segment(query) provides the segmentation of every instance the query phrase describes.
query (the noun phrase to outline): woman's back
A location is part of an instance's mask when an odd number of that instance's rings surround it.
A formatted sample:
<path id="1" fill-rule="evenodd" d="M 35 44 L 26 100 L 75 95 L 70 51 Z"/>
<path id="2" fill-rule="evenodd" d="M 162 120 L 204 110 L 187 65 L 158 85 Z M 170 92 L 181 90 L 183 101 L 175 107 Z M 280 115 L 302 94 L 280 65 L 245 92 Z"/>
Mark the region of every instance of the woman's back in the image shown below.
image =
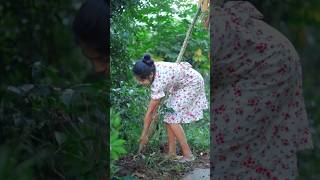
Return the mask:
<path id="1" fill-rule="evenodd" d="M 215 8 L 211 24 L 213 41 L 213 57 L 211 69 L 212 86 L 213 88 L 211 117 L 212 121 L 212 155 L 213 166 L 212 173 L 214 178 L 236 179 L 234 178 L 247 179 L 255 178 L 262 179 L 273 178 L 282 179 L 294 179 L 297 175 L 296 151 L 313 147 L 302 91 L 301 69 L 298 55 L 289 40 L 276 30 L 262 21 L 262 14 L 249 3 L 241 1 L 231 2 L 225 4 L 223 8 Z"/>

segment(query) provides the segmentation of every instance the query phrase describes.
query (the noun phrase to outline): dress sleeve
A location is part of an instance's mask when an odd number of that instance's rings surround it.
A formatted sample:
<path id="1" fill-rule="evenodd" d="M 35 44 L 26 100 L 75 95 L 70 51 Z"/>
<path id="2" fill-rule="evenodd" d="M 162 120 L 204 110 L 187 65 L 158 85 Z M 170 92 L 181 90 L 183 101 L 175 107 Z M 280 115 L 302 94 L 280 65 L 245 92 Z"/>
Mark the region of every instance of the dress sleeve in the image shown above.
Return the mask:
<path id="1" fill-rule="evenodd" d="M 165 92 L 169 86 L 170 82 L 171 81 L 172 81 L 171 77 L 173 76 L 173 71 L 169 70 L 165 68 L 158 71 L 160 72 L 157 73 L 155 78 L 151 86 L 151 98 L 155 100 L 157 100 L 165 96 Z"/>
<path id="2" fill-rule="evenodd" d="M 164 90 L 165 88 L 165 81 L 164 81 L 160 79 L 155 79 L 151 86 L 151 98 L 155 100 L 157 100 L 165 96 Z"/>

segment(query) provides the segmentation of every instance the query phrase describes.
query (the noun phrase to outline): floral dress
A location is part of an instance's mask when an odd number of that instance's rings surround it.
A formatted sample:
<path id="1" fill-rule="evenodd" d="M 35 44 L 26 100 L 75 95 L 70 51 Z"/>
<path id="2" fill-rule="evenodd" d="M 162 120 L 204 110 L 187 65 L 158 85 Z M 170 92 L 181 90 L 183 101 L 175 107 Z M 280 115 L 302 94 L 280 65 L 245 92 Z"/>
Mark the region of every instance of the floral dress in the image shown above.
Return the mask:
<path id="1" fill-rule="evenodd" d="M 158 99 L 162 98 L 166 95 L 168 95 L 168 99 L 166 101 L 166 106 L 173 109 L 175 111 L 173 113 L 169 112 L 164 116 L 164 122 L 169 123 L 188 123 L 199 120 L 203 118 L 203 110 L 208 108 L 206 96 L 205 97 L 204 81 L 200 73 L 193 69 L 189 63 L 185 62 L 180 63 L 160 62 L 155 62 L 156 71 L 154 80 L 151 85 L 151 99 Z"/>
<path id="2" fill-rule="evenodd" d="M 212 7 L 210 22 L 212 44 L 211 49 L 213 53 L 211 69 L 211 121 L 211 146 L 211 179 L 276 179 L 281 180 L 294 179 L 298 176 L 296 151 L 313 147 L 302 91 L 301 68 L 298 54 L 289 40 L 276 30 L 262 21 L 262 14 L 246 1 L 229 1 L 222 8 Z"/>

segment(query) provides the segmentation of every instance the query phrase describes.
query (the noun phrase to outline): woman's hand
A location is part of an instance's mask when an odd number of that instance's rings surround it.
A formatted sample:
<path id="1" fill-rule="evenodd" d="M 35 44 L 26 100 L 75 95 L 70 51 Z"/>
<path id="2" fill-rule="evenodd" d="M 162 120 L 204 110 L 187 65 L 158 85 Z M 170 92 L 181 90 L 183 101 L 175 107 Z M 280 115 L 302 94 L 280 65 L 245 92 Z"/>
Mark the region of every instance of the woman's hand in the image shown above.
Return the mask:
<path id="1" fill-rule="evenodd" d="M 142 135 L 143 134 L 148 135 L 149 131 L 149 128 L 153 117 L 156 113 L 156 109 L 157 109 L 160 102 L 160 100 L 151 100 L 149 104 L 148 111 L 146 113 L 144 120 L 144 127 Z"/>
<path id="2" fill-rule="evenodd" d="M 151 100 L 149 105 L 148 110 L 145 116 L 144 121 L 144 126 L 141 137 L 139 139 L 140 144 L 139 149 L 139 153 L 141 152 L 144 147 L 147 143 L 148 141 L 148 137 L 150 125 L 152 120 L 153 116 L 157 114 L 156 111 L 157 108 L 160 102 L 160 100 Z"/>
<path id="3" fill-rule="evenodd" d="M 142 143 L 143 145 L 147 144 L 148 140 L 148 139 L 147 135 L 144 134 L 143 133 L 139 139 L 141 145 Z"/>
<path id="4" fill-rule="evenodd" d="M 148 141 L 148 138 L 146 134 L 145 136 L 144 132 L 139 139 L 140 145 L 139 143 L 139 148 L 138 153 L 141 153 L 143 150 Z"/>

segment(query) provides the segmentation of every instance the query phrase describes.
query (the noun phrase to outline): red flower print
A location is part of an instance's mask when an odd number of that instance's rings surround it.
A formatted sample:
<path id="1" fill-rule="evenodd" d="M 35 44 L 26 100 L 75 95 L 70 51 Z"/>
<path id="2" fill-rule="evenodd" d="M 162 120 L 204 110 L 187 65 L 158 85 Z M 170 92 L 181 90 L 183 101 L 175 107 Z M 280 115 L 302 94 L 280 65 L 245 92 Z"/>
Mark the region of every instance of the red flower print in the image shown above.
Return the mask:
<path id="1" fill-rule="evenodd" d="M 216 142 L 219 146 L 219 144 L 223 144 L 224 142 L 224 138 L 223 134 L 220 133 L 216 135 Z"/>
<path id="2" fill-rule="evenodd" d="M 231 151 L 235 151 L 239 149 L 240 147 L 240 145 L 238 144 L 234 145 L 233 144 L 230 148 Z"/>
<path id="3" fill-rule="evenodd" d="M 249 167 L 249 168 L 254 166 L 255 165 L 255 161 L 250 157 L 248 157 L 243 163 L 244 166 Z"/>
<path id="4" fill-rule="evenodd" d="M 233 47 L 234 45 L 233 49 L 236 50 L 240 49 L 241 46 L 239 40 L 238 40 L 234 42 Z"/>
<path id="5" fill-rule="evenodd" d="M 283 145 L 287 146 L 289 143 L 288 139 L 282 139 L 282 141 Z"/>
<path id="6" fill-rule="evenodd" d="M 251 106 L 256 106 L 258 104 L 259 100 L 255 98 L 251 99 L 248 99 L 248 105 Z"/>
<path id="7" fill-rule="evenodd" d="M 286 121 L 287 120 L 291 117 L 290 116 L 288 113 L 282 113 L 282 115 Z"/>
<path id="8" fill-rule="evenodd" d="M 236 108 L 236 114 L 241 114 L 239 115 L 243 114 L 243 109 L 241 108 Z"/>
<path id="9" fill-rule="evenodd" d="M 225 161 L 226 160 L 226 156 L 220 155 L 219 156 L 219 160 L 221 161 Z"/>
<path id="10" fill-rule="evenodd" d="M 231 73 L 235 72 L 235 69 L 231 66 L 230 65 L 227 69 L 229 73 Z"/>
<path id="11" fill-rule="evenodd" d="M 260 43 L 256 45 L 256 50 L 260 53 L 266 52 L 265 51 L 267 48 L 267 44 L 265 43 Z"/>
<path id="12" fill-rule="evenodd" d="M 238 126 L 234 128 L 233 131 L 235 133 L 239 133 L 242 129 L 242 127 Z"/>
<path id="13" fill-rule="evenodd" d="M 234 89 L 234 95 L 239 97 L 240 95 L 241 97 L 241 90 L 239 89 Z"/>

